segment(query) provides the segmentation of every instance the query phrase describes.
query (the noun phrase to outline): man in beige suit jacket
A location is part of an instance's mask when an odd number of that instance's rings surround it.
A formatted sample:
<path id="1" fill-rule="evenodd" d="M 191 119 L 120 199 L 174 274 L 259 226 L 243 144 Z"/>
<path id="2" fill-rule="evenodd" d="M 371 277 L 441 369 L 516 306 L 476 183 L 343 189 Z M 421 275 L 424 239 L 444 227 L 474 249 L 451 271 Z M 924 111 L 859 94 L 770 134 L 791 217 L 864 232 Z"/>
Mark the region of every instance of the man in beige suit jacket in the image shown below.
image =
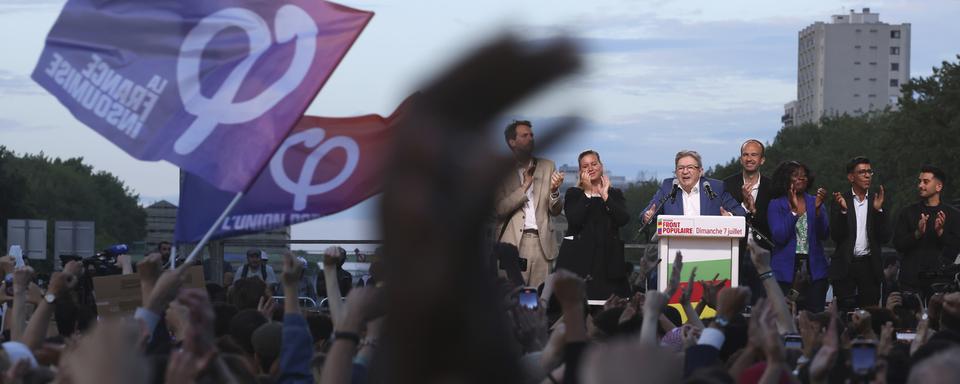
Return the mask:
<path id="1" fill-rule="evenodd" d="M 557 246 L 553 236 L 549 216 L 561 214 L 562 204 L 558 189 L 563 180 L 563 174 L 556 171 L 555 165 L 552 161 L 533 157 L 534 141 L 531 122 L 527 121 L 514 121 L 505 129 L 505 139 L 517 159 L 516 171 L 508 175 L 499 189 L 496 203 L 497 231 L 504 231 L 498 241 L 511 244 L 518 248 L 521 257 L 527 260 L 528 269 L 522 274 L 527 286 L 536 287 L 543 283 L 557 255 Z"/>

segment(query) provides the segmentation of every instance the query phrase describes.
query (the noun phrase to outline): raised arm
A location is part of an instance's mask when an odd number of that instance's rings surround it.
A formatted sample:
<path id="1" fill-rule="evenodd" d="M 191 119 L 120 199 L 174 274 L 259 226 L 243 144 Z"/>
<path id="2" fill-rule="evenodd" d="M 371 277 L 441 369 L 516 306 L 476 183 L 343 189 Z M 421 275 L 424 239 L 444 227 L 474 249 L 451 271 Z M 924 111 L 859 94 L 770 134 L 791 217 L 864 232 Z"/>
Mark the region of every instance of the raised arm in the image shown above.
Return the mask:
<path id="1" fill-rule="evenodd" d="M 668 303 L 670 298 L 679 286 L 680 276 L 682 269 L 682 254 L 678 251 L 676 254 L 673 264 L 672 272 L 669 277 L 670 279 L 665 292 L 653 291 L 648 291 L 645 298 L 643 314 L 643 321 L 641 327 L 640 340 L 641 344 L 646 345 L 653 346 L 657 345 L 657 339 L 656 332 L 663 308 Z"/>
<path id="2" fill-rule="evenodd" d="M 134 273 L 132 261 L 130 256 L 126 254 L 122 254 L 117 257 L 116 263 L 115 261 L 115 266 L 120 267 L 123 275 L 133 274 Z"/>
<path id="3" fill-rule="evenodd" d="M 644 345 L 653 346 L 657 345 L 657 336 L 656 332 L 659 324 L 659 319 L 663 309 L 666 305 L 669 299 L 665 294 L 659 291 L 651 290 L 646 293 L 644 305 L 643 316 L 640 335 L 640 343 Z"/>
<path id="4" fill-rule="evenodd" d="M 783 246 L 789 242 L 790 238 L 794 236 L 795 227 L 797 219 L 792 213 L 785 199 L 775 199 L 770 202 L 768 213 L 768 221 L 770 228 L 772 240 L 778 245 Z"/>
<path id="5" fill-rule="evenodd" d="M 149 254 L 141 261 L 137 264 L 137 268 L 141 285 L 141 298 L 143 303 L 146 303 L 149 298 L 162 270 L 161 261 L 161 254 L 154 252 Z"/>
<path id="6" fill-rule="evenodd" d="M 284 303 L 284 315 L 279 363 L 280 371 L 277 383 L 313 383 L 313 377 L 310 367 L 310 361 L 313 353 L 312 346 L 312 338 L 306 321 L 301 312 L 298 297 L 300 277 L 303 271 L 303 265 L 288 252 L 283 255 L 283 269 L 281 275 L 281 281 L 285 298 Z"/>
<path id="7" fill-rule="evenodd" d="M 559 215 L 562 211 L 563 207 L 563 200 L 560 196 L 559 192 L 559 188 L 562 184 L 564 178 L 564 174 L 560 172 L 556 172 L 555 166 L 551 163 L 549 168 L 550 182 L 549 201 L 549 214 L 555 216 Z"/>
<path id="8" fill-rule="evenodd" d="M 653 215 L 658 209 L 657 203 L 661 200 L 666 193 L 663 189 L 662 185 L 656 192 L 641 213 L 641 224 L 647 223 L 653 219 Z"/>
<path id="9" fill-rule="evenodd" d="M 352 361 L 360 340 L 360 334 L 368 321 L 382 315 L 382 298 L 381 289 L 367 286 L 351 290 L 348 296 L 345 314 L 342 322 L 335 326 L 335 335 L 332 346 L 325 360 L 320 382 L 326 384 L 350 384 L 352 374 Z"/>
<path id="10" fill-rule="evenodd" d="M 40 348 L 46 335 L 48 326 L 54 309 L 54 304 L 50 302 L 46 299 L 40 301 L 24 331 L 22 342 L 32 350 Z M 48 288 L 47 293 L 53 295 L 54 300 L 61 299 L 77 283 L 81 268 L 80 264 L 75 261 L 71 261 L 64 266 L 64 271 L 53 275 Z"/>
<path id="11" fill-rule="evenodd" d="M 756 244 L 752 239 L 748 239 L 748 248 L 751 259 L 755 266 L 768 298 L 768 302 L 775 314 L 779 330 L 785 333 L 797 333 L 797 329 L 783 293 L 773 274 L 770 264 L 770 252 Z"/>
<path id="12" fill-rule="evenodd" d="M 33 268 L 26 266 L 15 270 L 13 274 L 13 299 L 11 311 L 11 316 L 7 317 L 6 321 L 10 323 L 11 339 L 17 341 L 22 340 L 26 321 L 27 312 L 26 308 L 29 286 L 33 276 Z"/>
<path id="13" fill-rule="evenodd" d="M 331 319 L 335 326 L 343 319 L 342 300 L 342 294 L 339 287 L 339 280 L 337 274 L 337 269 L 339 265 L 341 257 L 339 247 L 331 246 L 326 249 L 324 253 L 323 264 L 323 270 L 325 287 L 327 295 L 327 300 L 331 315 Z"/>
<path id="14" fill-rule="evenodd" d="M 561 269 L 555 272 L 554 283 L 554 294 L 561 306 L 565 332 L 564 357 L 564 383 L 577 383 L 579 374 L 580 357 L 585 347 L 587 335 L 584 309 L 585 285 L 581 278 L 569 271 Z"/>
<path id="15" fill-rule="evenodd" d="M 687 323 L 699 329 L 703 329 L 704 325 L 699 317 L 699 313 L 695 310 L 691 304 L 691 298 L 696 282 L 696 275 L 697 267 L 694 267 L 691 271 L 687 286 L 683 288 L 680 300 L 681 305 L 687 318 Z"/>

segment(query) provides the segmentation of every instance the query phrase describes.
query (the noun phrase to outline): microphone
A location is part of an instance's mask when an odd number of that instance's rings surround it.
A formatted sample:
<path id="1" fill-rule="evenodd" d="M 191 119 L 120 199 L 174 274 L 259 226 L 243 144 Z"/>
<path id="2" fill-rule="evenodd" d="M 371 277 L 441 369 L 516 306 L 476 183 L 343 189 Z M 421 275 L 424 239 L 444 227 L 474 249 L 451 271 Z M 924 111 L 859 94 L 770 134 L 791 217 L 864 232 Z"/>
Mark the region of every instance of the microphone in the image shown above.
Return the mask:
<path id="1" fill-rule="evenodd" d="M 709 196 L 709 199 L 712 200 L 716 198 L 717 196 L 715 192 L 714 192 L 710 182 L 705 180 L 704 184 L 704 188 L 707 192 Z"/>
<path id="2" fill-rule="evenodd" d="M 672 188 L 670 193 L 662 195 L 659 200 L 656 204 L 656 209 L 654 213 L 651 217 L 650 221 L 644 222 L 642 215 L 641 218 L 641 225 L 638 231 L 637 237 L 633 240 L 639 239 L 639 237 L 643 232 L 647 225 L 653 222 L 653 217 L 655 217 L 658 213 L 662 212 L 665 203 L 668 198 L 671 199 L 671 202 L 675 202 L 676 195 L 680 189 L 679 182 L 676 178 L 673 181 Z"/>
<path id="3" fill-rule="evenodd" d="M 680 190 L 679 181 L 676 179 L 673 180 L 672 188 L 670 194 L 671 203 L 675 202 L 676 197 L 679 190 Z"/>

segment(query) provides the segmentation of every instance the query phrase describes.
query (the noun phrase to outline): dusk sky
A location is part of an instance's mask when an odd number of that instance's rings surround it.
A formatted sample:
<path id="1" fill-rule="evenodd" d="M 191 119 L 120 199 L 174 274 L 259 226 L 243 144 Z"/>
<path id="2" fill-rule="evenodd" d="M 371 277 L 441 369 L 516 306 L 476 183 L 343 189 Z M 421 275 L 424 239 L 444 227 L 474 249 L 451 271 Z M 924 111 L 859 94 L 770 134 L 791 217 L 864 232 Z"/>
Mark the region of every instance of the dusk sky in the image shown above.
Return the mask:
<path id="1" fill-rule="evenodd" d="M 929 76 L 933 67 L 960 54 L 959 0 L 849 2 L 820 0 L 790 1 L 517 1 L 338 1 L 376 14 L 307 112 L 319 116 L 349 116 L 369 113 L 388 114 L 417 86 L 469 50 L 507 30 L 529 41 L 565 34 L 582 43 L 585 70 L 512 110 L 503 120 L 518 118 L 533 120 L 535 132 L 553 118 L 576 113 L 585 119 L 585 129 L 557 148 L 540 155 L 561 164 L 574 164 L 578 152 L 590 148 L 600 152 L 608 170 L 633 180 L 639 175 L 669 177 L 674 153 L 682 149 L 700 150 L 706 166 L 728 161 L 737 154 L 739 143 L 750 137 L 771 142 L 780 126 L 783 104 L 796 98 L 797 31 L 817 21 L 829 22 L 830 16 L 868 7 L 885 23 L 912 23 L 911 76 Z M 3 0 L 0 4 L 0 38 L 4 58 L 0 62 L 0 144 L 19 154 L 41 152 L 54 157 L 83 157 L 87 163 L 118 176 L 148 204 L 163 199 L 178 203 L 178 171 L 171 163 L 137 161 L 79 122 L 61 105 L 29 78 L 47 35 L 64 2 L 41 0 Z M 293 238 L 377 239 L 374 200 L 347 211 L 293 227 Z M 501 127 L 495 128 L 491 139 L 502 143 Z"/>

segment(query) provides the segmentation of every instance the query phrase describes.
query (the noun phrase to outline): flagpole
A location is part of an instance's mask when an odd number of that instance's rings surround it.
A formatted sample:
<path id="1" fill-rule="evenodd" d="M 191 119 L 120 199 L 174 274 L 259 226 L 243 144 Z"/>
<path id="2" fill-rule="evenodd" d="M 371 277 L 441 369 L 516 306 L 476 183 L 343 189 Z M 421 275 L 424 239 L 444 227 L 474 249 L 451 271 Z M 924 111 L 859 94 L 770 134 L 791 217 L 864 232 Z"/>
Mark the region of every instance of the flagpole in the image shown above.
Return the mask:
<path id="1" fill-rule="evenodd" d="M 209 229 L 204 236 L 192 251 L 189 256 L 185 259 L 184 264 L 190 264 L 203 247 L 210 239 L 217 229 L 240 200 L 244 194 L 244 192 L 237 192 L 237 193 L 231 202 L 226 207 L 218 218 Z M 171 263 L 171 269 L 174 268 L 175 263 Z"/>

